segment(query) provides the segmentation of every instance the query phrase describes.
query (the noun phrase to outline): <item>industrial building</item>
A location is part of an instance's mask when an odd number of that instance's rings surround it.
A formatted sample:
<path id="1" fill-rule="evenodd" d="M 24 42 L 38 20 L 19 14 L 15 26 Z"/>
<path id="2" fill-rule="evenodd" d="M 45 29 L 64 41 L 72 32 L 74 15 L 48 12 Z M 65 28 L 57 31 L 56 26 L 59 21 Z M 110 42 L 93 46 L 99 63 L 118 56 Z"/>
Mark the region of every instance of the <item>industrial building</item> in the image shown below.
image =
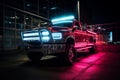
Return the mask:
<path id="1" fill-rule="evenodd" d="M 0 3 L 0 50 L 4 50 L 17 49 L 22 45 L 21 37 L 20 36 L 20 32 L 25 29 L 29 29 L 34 27 L 38 27 L 40 24 L 40 22 L 47 21 L 49 20 L 46 15 L 48 15 L 46 11 L 48 10 L 42 10 L 42 14 L 41 11 L 41 9 L 37 6 L 39 5 L 37 1 L 40 1 L 38 0 L 34 0 L 36 1 L 30 0 L 32 1 L 26 0 L 19 0 L 21 1 L 15 0 L 5 0 Z"/>
<path id="2" fill-rule="evenodd" d="M 61 4 L 59 2 L 52 0 L 1 0 L 0 3 L 0 50 L 8 50 L 20 48 L 18 47 L 22 45 L 21 37 L 20 36 L 20 32 L 25 29 L 30 29 L 35 27 L 39 27 L 40 26 L 40 22 L 47 21 L 53 16 L 55 17 L 56 16 L 60 14 L 64 14 L 66 11 L 66 13 L 71 12 L 69 13 L 73 12 L 72 10 L 74 9 L 71 9 L 71 11 L 68 11 L 64 9 L 62 9 L 59 7 L 57 7 Z M 64 4 L 61 7 L 65 8 L 64 7 L 65 3 L 62 3 Z"/>

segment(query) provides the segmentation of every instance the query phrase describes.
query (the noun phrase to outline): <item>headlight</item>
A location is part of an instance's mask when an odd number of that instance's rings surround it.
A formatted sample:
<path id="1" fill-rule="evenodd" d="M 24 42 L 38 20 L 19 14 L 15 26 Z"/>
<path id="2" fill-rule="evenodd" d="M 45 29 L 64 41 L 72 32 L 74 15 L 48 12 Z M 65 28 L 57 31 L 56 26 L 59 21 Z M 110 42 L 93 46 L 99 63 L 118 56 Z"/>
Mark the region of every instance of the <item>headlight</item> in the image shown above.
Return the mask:
<path id="1" fill-rule="evenodd" d="M 42 32 L 42 35 L 46 36 L 49 35 L 49 32 L 46 30 Z"/>
<path id="2" fill-rule="evenodd" d="M 58 39 L 62 39 L 62 33 L 56 32 L 54 33 L 52 33 L 53 40 L 54 38 L 55 40 Z"/>
<path id="3" fill-rule="evenodd" d="M 41 31 L 41 40 L 44 42 L 48 42 L 50 39 L 50 34 L 48 30 L 44 29 L 42 30 Z"/>
<path id="4" fill-rule="evenodd" d="M 24 33 L 23 36 L 26 37 L 35 36 L 39 36 L 39 33 Z"/>
<path id="5" fill-rule="evenodd" d="M 50 37 L 48 36 L 45 36 L 41 37 L 41 38 L 43 42 L 48 42 L 50 39 Z"/>

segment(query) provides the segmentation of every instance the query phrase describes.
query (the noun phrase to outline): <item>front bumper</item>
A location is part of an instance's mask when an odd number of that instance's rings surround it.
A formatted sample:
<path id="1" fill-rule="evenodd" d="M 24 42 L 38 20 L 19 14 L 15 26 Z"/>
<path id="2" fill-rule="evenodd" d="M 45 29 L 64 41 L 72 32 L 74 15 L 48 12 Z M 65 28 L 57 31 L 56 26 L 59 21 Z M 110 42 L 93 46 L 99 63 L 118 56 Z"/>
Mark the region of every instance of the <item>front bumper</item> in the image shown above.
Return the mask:
<path id="1" fill-rule="evenodd" d="M 39 52 L 43 54 L 43 55 L 52 54 L 56 53 L 54 54 L 59 53 L 66 51 L 65 50 L 65 44 L 44 44 L 38 47 L 32 46 L 27 46 L 26 49 L 27 52 Z"/>

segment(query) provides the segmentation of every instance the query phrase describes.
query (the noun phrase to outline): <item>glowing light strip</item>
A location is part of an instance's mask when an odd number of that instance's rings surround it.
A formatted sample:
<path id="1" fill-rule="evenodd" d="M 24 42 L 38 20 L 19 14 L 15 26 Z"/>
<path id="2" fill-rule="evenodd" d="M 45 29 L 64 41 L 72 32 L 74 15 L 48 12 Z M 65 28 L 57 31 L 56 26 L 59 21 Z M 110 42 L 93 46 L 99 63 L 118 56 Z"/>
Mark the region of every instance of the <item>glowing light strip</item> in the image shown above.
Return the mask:
<path id="1" fill-rule="evenodd" d="M 60 21 L 58 22 L 53 22 L 53 24 L 57 24 L 64 23 L 72 23 L 74 21 Z"/>
<path id="2" fill-rule="evenodd" d="M 39 36 L 39 33 L 24 33 L 23 35 L 24 37 L 29 36 L 27 37 L 32 36 Z"/>
<path id="3" fill-rule="evenodd" d="M 49 32 L 48 31 L 44 31 L 43 30 L 42 35 L 49 35 Z"/>
<path id="4" fill-rule="evenodd" d="M 66 16 L 68 17 L 63 17 L 50 20 L 53 22 L 57 22 L 63 20 L 73 20 L 74 18 L 74 16 Z"/>
<path id="5" fill-rule="evenodd" d="M 110 32 L 110 42 L 114 41 L 113 40 L 113 34 L 114 33 Z"/>
<path id="6" fill-rule="evenodd" d="M 36 40 L 40 40 L 40 38 L 38 37 L 29 37 L 27 38 L 23 38 L 24 41 L 31 40 L 29 41 Z"/>
<path id="7" fill-rule="evenodd" d="M 42 40 L 45 41 L 49 41 L 50 39 L 50 37 L 48 36 L 42 37 Z"/>

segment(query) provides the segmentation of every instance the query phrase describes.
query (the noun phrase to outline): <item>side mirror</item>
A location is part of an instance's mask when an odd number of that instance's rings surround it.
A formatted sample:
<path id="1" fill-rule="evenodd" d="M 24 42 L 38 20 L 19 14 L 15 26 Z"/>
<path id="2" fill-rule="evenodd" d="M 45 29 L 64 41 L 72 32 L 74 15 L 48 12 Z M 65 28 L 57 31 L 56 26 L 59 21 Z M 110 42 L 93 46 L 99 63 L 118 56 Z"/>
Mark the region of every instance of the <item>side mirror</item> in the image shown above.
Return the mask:
<path id="1" fill-rule="evenodd" d="M 73 33 L 76 29 L 76 28 L 75 26 L 72 30 Z"/>
<path id="2" fill-rule="evenodd" d="M 95 42 L 93 43 L 96 43 L 96 39 L 92 40 Z"/>
<path id="3" fill-rule="evenodd" d="M 74 26 L 73 28 L 72 31 L 73 32 L 79 27 L 75 25 Z"/>

